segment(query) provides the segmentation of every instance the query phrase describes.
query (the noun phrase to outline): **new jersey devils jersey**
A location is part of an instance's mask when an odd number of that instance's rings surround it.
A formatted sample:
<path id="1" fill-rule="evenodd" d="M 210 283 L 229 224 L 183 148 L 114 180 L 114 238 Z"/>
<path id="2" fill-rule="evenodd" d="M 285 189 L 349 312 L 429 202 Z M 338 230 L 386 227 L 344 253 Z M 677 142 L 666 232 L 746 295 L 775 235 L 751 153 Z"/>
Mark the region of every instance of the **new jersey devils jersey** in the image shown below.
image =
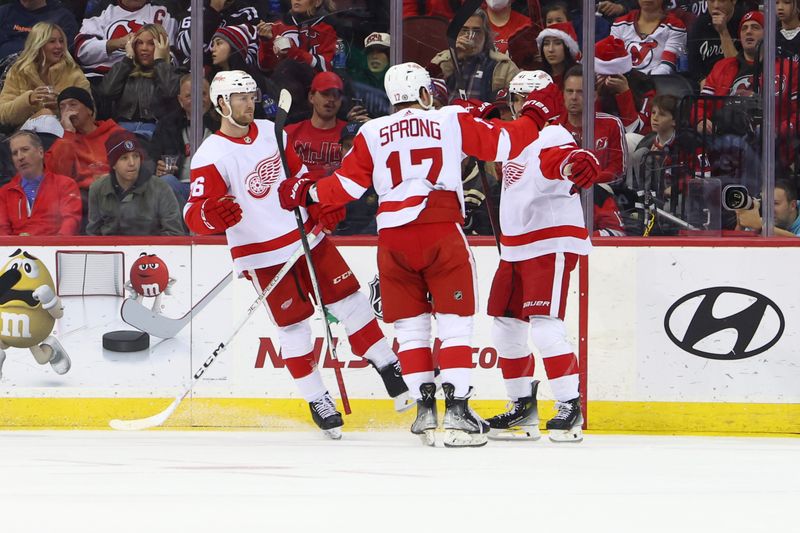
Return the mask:
<path id="1" fill-rule="evenodd" d="M 377 229 L 402 226 L 416 220 L 427 206 L 429 194 L 433 191 L 454 191 L 463 207 L 463 192 L 461 176 L 461 161 L 465 154 L 487 161 L 504 160 L 518 155 L 520 151 L 539 135 L 533 121 L 525 117 L 511 123 L 489 122 L 474 118 L 460 106 L 447 106 L 437 110 L 405 109 L 388 116 L 375 119 L 364 124 L 355 137 L 353 147 L 343 159 L 341 167 L 333 175 L 318 182 L 319 201 L 324 204 L 342 205 L 358 198 L 372 185 L 380 198 L 377 216 Z"/>
<path id="2" fill-rule="evenodd" d="M 671 14 L 667 14 L 657 28 L 650 34 L 644 36 L 640 35 L 636 26 L 636 21 L 639 15 L 639 10 L 634 10 L 616 19 L 611 28 L 611 35 L 624 41 L 627 49 L 631 55 L 634 69 L 646 74 L 669 74 L 675 71 L 678 57 L 685 52 L 687 41 L 687 32 L 683 21 Z"/>
<path id="3" fill-rule="evenodd" d="M 592 249 L 585 223 L 579 194 L 571 193 L 574 184 L 562 175 L 564 158 L 577 147 L 570 132 L 560 125 L 551 125 L 544 128 L 537 139 L 522 151 L 518 157 L 503 163 L 500 213 L 501 239 L 501 259 L 510 262 L 521 261 L 557 252 L 569 252 L 585 256 Z"/>
<path id="4" fill-rule="evenodd" d="M 201 213 L 202 203 L 210 198 L 218 198 L 228 195 L 233 196 L 242 209 L 242 220 L 225 231 L 237 274 L 241 275 L 244 271 L 280 264 L 286 261 L 301 243 L 294 214 L 280 207 L 277 191 L 279 182 L 286 179 L 280 159 L 272 122 L 267 120 L 255 120 L 244 138 L 233 138 L 218 132 L 205 139 L 192 158 L 190 198 L 184 209 L 184 217 L 189 228 L 196 233 L 206 234 L 215 232 L 204 223 Z M 290 147 L 285 151 L 290 171 L 295 178 L 306 174 L 306 168 Z M 301 209 L 307 232 L 312 229 L 305 210 Z"/>

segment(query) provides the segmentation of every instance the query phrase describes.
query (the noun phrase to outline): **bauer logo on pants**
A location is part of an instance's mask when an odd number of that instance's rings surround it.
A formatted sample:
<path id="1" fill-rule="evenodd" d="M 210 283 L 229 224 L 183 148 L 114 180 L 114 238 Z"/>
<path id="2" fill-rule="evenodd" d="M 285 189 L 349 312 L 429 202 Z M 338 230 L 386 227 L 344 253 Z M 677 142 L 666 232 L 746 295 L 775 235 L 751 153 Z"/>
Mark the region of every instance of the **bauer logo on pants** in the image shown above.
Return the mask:
<path id="1" fill-rule="evenodd" d="M 784 331 L 785 321 L 782 311 L 772 300 L 755 291 L 736 287 L 713 287 L 692 292 L 680 298 L 668 309 L 664 319 L 664 329 L 671 341 L 686 352 L 704 358 L 720 360 L 734 360 L 748 358 L 764 352 L 777 343 Z"/>

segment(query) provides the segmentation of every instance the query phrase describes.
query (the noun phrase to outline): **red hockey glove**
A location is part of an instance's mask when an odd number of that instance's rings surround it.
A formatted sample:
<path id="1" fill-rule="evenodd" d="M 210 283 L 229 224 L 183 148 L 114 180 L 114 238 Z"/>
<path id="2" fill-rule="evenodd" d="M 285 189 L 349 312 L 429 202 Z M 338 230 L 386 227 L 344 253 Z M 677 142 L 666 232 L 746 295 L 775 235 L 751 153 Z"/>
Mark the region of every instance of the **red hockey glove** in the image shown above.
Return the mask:
<path id="1" fill-rule="evenodd" d="M 292 210 L 301 206 L 307 206 L 313 202 L 309 197 L 309 190 L 315 181 L 308 178 L 289 178 L 280 183 L 278 190 L 280 205 L 286 210 Z"/>
<path id="2" fill-rule="evenodd" d="M 237 224 L 242 218 L 242 209 L 232 196 L 225 196 L 218 198 L 211 198 L 207 199 L 201 204 L 200 215 L 203 222 L 210 230 L 221 232 Z"/>
<path id="3" fill-rule="evenodd" d="M 326 232 L 331 232 L 335 230 L 339 222 L 340 222 L 346 217 L 346 208 L 343 206 L 320 205 L 319 203 L 308 206 L 308 212 L 310 217 L 321 225 Z"/>
<path id="4" fill-rule="evenodd" d="M 589 188 L 595 183 L 600 182 L 600 164 L 596 157 L 591 151 L 579 149 L 570 153 L 564 161 L 564 174 L 577 186 L 585 189 Z"/>
<path id="5" fill-rule="evenodd" d="M 560 115 L 563 111 L 563 95 L 556 84 L 552 83 L 543 89 L 529 93 L 521 109 L 521 114 L 527 116 L 533 120 L 540 130 L 546 125 L 548 121 Z"/>
<path id="6" fill-rule="evenodd" d="M 453 100 L 452 105 L 458 105 L 464 108 L 472 116 L 479 119 L 487 120 L 500 117 L 500 111 L 494 103 L 484 102 L 474 98 L 466 100 L 462 99 L 457 99 Z"/>

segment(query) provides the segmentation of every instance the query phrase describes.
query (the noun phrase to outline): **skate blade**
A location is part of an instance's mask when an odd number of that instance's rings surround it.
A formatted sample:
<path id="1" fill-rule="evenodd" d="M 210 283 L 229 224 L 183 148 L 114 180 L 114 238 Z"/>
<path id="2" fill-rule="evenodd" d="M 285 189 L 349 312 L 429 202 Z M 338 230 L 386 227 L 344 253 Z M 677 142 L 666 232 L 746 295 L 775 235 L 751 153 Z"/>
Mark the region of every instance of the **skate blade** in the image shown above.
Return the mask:
<path id="1" fill-rule="evenodd" d="M 551 442 L 558 443 L 580 443 L 583 439 L 582 430 L 580 426 L 576 426 L 568 430 L 549 430 L 549 438 Z"/>
<path id="2" fill-rule="evenodd" d="M 541 433 L 538 426 L 520 426 L 505 430 L 499 429 L 491 429 L 488 438 L 492 440 L 505 441 L 517 441 L 521 440 L 534 441 L 538 441 L 541 437 Z"/>
<path id="3" fill-rule="evenodd" d="M 435 433 L 435 429 L 428 429 L 416 434 L 424 446 L 435 447 L 436 443 Z"/>
<path id="4" fill-rule="evenodd" d="M 393 397 L 394 407 L 395 411 L 399 413 L 404 412 L 410 409 L 416 405 L 416 401 L 410 398 L 407 392 L 405 392 L 394 398 Z"/>
<path id="5" fill-rule="evenodd" d="M 326 437 L 327 437 L 333 440 L 340 440 L 342 436 L 342 431 L 340 427 L 336 427 L 338 428 L 333 428 L 325 430 L 322 430 Z"/>
<path id="6" fill-rule="evenodd" d="M 447 429 L 444 433 L 444 437 L 443 442 L 445 447 L 477 447 L 484 446 L 488 441 L 488 437 L 486 433 L 471 433 L 461 430 Z"/>

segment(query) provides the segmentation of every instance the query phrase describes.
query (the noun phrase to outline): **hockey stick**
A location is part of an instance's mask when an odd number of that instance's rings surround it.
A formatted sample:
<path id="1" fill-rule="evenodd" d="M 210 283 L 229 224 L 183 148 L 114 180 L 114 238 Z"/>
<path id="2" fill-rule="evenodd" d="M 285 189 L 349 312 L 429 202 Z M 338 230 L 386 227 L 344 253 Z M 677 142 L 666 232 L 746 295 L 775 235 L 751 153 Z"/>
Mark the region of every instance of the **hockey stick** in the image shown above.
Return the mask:
<path id="1" fill-rule="evenodd" d="M 177 408 L 183 399 L 188 395 L 204 373 L 224 350 L 225 351 L 237 334 L 248 321 L 257 308 L 262 304 L 274 289 L 291 269 L 296 261 L 304 254 L 303 247 L 298 247 L 291 256 L 246 311 L 245 316 L 225 342 L 221 342 L 203 364 L 194 374 L 190 385 L 180 394 L 174 400 L 166 409 L 152 416 L 141 419 L 125 420 L 115 419 L 110 421 L 109 425 L 115 430 L 140 430 L 159 426 L 163 424 Z M 317 227 L 313 231 L 310 237 L 313 242 L 318 238 L 321 228 Z"/>
<path id="2" fill-rule="evenodd" d="M 310 247 L 299 208 L 295 208 L 294 212 L 304 251 L 315 298 L 323 319 L 325 329 L 326 341 L 329 350 L 334 361 L 338 361 L 335 344 L 333 340 L 328 319 L 328 311 L 321 297 L 318 281 L 312 259 Z M 286 177 L 290 178 L 291 174 L 286 157 L 283 136 L 284 128 L 292 102 L 291 94 L 286 89 L 282 89 L 279 96 L 278 108 L 275 120 L 275 135 L 281 160 Z M 334 370 L 345 413 L 349 415 L 351 411 L 341 370 L 335 363 Z"/>
<path id="3" fill-rule="evenodd" d="M 456 42 L 459 34 L 466 21 L 479 9 L 484 0 L 467 0 L 455 14 L 447 29 L 447 40 L 452 62 L 454 67 L 455 85 L 461 99 L 466 100 L 467 96 L 463 83 L 460 64 L 457 58 L 456 49 Z M 479 174 L 485 195 L 484 202 L 486 206 L 491 227 L 498 251 L 501 251 L 499 234 L 499 227 L 495 216 L 493 203 L 491 199 L 491 192 L 483 161 L 478 160 L 477 165 Z M 490 38 L 487 34 L 486 38 Z"/>
<path id="4" fill-rule="evenodd" d="M 164 339 L 173 338 L 187 325 L 191 322 L 192 318 L 197 314 L 227 286 L 232 281 L 232 274 L 229 273 L 221 280 L 193 307 L 180 318 L 172 318 L 166 317 L 147 308 L 138 301 L 131 298 L 125 299 L 120 310 L 122 320 L 134 327 L 151 335 Z"/>

